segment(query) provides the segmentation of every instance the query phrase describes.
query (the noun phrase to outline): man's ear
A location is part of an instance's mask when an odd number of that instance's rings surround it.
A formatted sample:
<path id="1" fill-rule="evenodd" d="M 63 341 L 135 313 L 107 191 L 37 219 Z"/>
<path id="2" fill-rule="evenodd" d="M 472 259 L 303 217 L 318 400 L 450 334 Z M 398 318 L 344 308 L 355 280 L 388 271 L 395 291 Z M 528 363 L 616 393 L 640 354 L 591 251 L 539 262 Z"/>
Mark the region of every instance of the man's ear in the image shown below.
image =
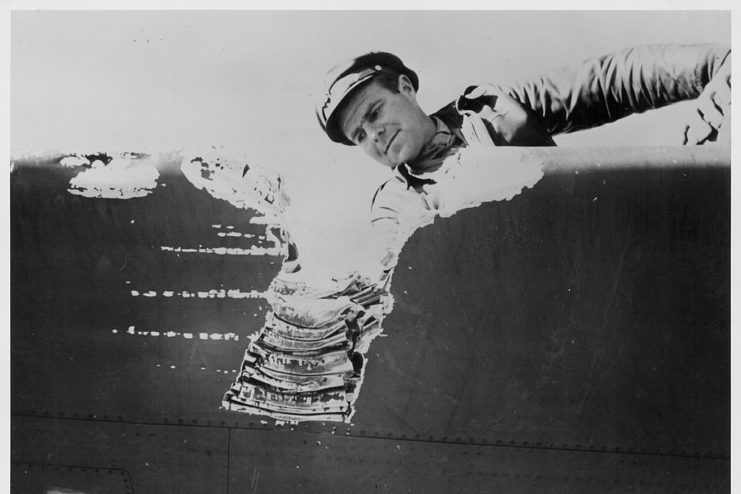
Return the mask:
<path id="1" fill-rule="evenodd" d="M 403 95 L 411 101 L 416 101 L 416 92 L 412 83 L 410 79 L 406 75 L 402 74 L 398 76 L 398 89 L 399 93 Z"/>

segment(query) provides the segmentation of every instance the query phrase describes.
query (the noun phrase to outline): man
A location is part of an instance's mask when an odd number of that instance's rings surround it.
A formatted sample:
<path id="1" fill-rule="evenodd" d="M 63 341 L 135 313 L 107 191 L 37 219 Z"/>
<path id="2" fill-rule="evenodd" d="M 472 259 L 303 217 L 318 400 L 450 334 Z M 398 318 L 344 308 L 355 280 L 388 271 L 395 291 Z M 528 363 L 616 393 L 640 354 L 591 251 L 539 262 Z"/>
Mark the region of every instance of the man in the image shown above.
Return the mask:
<path id="1" fill-rule="evenodd" d="M 577 66 L 556 71 L 535 79 L 506 86 L 482 85 L 468 87 L 459 98 L 429 116 L 417 104 L 418 76 L 393 54 L 383 52 L 366 54 L 330 71 L 327 93 L 317 107 L 317 116 L 322 127 L 333 142 L 359 146 L 370 157 L 394 171 L 394 177 L 378 189 L 372 203 L 372 223 L 391 242 L 398 240 L 400 216 L 406 208 L 436 210 L 437 204 L 436 177 L 446 159 L 463 146 L 555 146 L 552 136 L 603 125 L 629 115 L 688 99 L 697 99 L 697 119 L 685 129 L 685 143 L 700 144 L 715 140 L 723 129 L 729 137 L 730 107 L 730 50 L 716 45 L 701 45 L 657 45 L 632 48 L 586 61 Z"/>

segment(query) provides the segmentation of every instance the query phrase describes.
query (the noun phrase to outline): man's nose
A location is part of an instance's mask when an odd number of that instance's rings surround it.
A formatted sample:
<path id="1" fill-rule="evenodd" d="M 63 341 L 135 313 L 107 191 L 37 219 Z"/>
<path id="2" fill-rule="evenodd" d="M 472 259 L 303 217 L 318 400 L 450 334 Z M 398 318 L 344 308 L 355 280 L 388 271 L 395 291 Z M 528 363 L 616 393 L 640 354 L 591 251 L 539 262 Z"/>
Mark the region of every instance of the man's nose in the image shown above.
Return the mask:
<path id="1" fill-rule="evenodd" d="M 367 132 L 373 141 L 378 142 L 382 137 L 384 133 L 384 127 L 381 125 L 368 123 L 368 127 Z"/>

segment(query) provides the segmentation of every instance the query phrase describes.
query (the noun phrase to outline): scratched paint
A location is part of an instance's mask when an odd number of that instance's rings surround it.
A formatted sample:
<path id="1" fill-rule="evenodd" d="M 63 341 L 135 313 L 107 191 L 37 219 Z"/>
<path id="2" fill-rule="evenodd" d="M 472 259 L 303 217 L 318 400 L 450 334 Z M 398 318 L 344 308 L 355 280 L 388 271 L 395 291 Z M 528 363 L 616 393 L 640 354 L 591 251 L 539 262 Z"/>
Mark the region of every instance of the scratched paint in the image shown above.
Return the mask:
<path id="1" fill-rule="evenodd" d="M 211 332 L 207 331 L 197 332 L 188 332 L 169 330 L 170 331 L 154 330 L 146 330 L 138 329 L 134 326 L 129 326 L 126 331 L 122 331 L 116 328 L 112 329 L 110 333 L 125 336 L 159 337 L 166 338 L 181 338 L 191 340 L 214 341 L 239 341 L 240 337 L 238 334 L 231 332 L 224 333 L 220 332 Z"/>
<path id="2" fill-rule="evenodd" d="M 159 172 L 155 165 L 157 160 L 148 155 L 141 155 L 130 153 L 125 153 L 112 156 L 104 155 L 92 160 L 86 156 L 82 155 L 67 156 L 60 161 L 61 165 L 67 167 L 80 167 L 84 169 L 70 180 L 68 191 L 73 194 L 91 198 L 128 199 L 147 196 L 157 187 Z"/>
<path id="3" fill-rule="evenodd" d="M 90 159 L 83 155 L 64 156 L 59 162 L 63 167 L 69 168 L 73 168 L 81 166 L 90 166 Z"/>
<path id="4" fill-rule="evenodd" d="M 150 290 L 144 292 L 137 290 L 130 290 L 131 296 L 136 297 L 142 296 L 147 297 L 160 297 L 169 298 L 173 297 L 188 298 L 219 298 L 242 299 L 263 299 L 268 296 L 267 292 L 253 290 L 245 292 L 238 289 L 225 289 L 213 289 L 197 291 L 189 291 L 185 290 L 181 291 L 167 290 L 162 291 Z"/>
<path id="5" fill-rule="evenodd" d="M 252 238 L 256 238 L 257 236 L 256 235 L 237 232 L 218 232 L 216 236 L 223 237 Z"/>
<path id="6" fill-rule="evenodd" d="M 265 321 L 261 329 L 250 337 L 239 369 L 216 370 L 236 375 L 222 402 L 224 409 L 266 416 L 280 422 L 293 423 L 305 420 L 350 421 L 355 411 L 354 404 L 362 385 L 366 359 L 373 340 L 383 334 L 383 319 L 393 310 L 394 300 L 390 293 L 390 283 L 400 250 L 415 230 L 434 221 L 437 216 L 449 216 L 460 210 L 489 201 L 510 199 L 526 187 L 532 187 L 542 176 L 540 163 L 528 158 L 527 152 L 470 148 L 454 153 L 432 177 L 436 182 L 431 191 L 436 197 L 436 207 L 430 210 L 408 209 L 399 216 L 400 233 L 393 243 L 384 247 L 391 255 L 377 257 L 371 267 L 364 266 L 351 273 L 338 273 L 327 267 L 304 266 L 290 235 L 287 217 L 291 204 L 282 176 L 264 168 L 207 154 L 182 159 L 179 169 L 193 186 L 237 207 L 257 213 L 250 218 L 250 223 L 265 225 L 264 235 L 240 232 L 233 226 L 216 221 L 210 223 L 215 239 L 248 239 L 261 245 L 234 247 L 208 244 L 209 239 L 203 239 L 203 245 L 160 245 L 161 251 L 179 255 L 283 256 L 283 269 L 265 292 L 220 288 L 193 290 L 156 290 L 144 287 L 128 290 L 132 297 L 202 299 L 225 298 L 259 298 L 267 301 Z M 128 199 L 149 194 L 157 185 L 158 171 L 146 155 L 70 155 L 60 161 L 61 166 L 82 170 L 70 183 L 70 193 L 96 198 L 109 197 Z M 235 342 L 245 341 L 235 332 L 155 330 L 131 326 L 126 329 L 112 328 L 111 333 L 123 338 L 176 338 L 192 341 Z"/>
<path id="7" fill-rule="evenodd" d="M 433 221 L 436 215 L 449 216 L 460 210 L 495 200 L 509 200 L 526 187 L 532 187 L 542 177 L 541 164 L 523 154 L 475 148 L 461 151 L 450 157 L 433 176 L 437 207 L 433 210 L 409 209 L 400 215 L 398 236 L 385 248 L 390 252 L 380 259 L 378 269 L 382 274 L 377 279 L 356 273 L 343 277 L 335 274 L 328 285 L 326 278 L 302 278 L 283 271 L 273 282 L 266 297 L 270 304 L 264 327 L 251 340 L 245 352 L 240 372 L 224 397 L 223 406 L 229 410 L 269 416 L 273 419 L 293 423 L 306 420 L 340 421 L 349 422 L 355 412 L 354 404 L 362 384 L 365 356 L 373 339 L 382 334 L 382 319 L 392 311 L 394 301 L 389 291 L 392 273 L 403 245 L 415 230 Z"/>
<path id="8" fill-rule="evenodd" d="M 281 215 L 290 203 L 289 197 L 285 192 L 283 187 L 284 181 L 280 174 L 256 165 L 225 159 L 212 153 L 210 157 L 204 153 L 198 156 L 184 159 L 181 164 L 181 171 L 190 182 L 198 189 L 206 190 L 215 198 L 227 201 L 239 208 L 252 210 L 263 216 L 266 221 L 271 224 L 281 224 Z"/>
<path id="9" fill-rule="evenodd" d="M 253 211 L 259 214 L 250 219 L 251 223 L 266 225 L 265 235 L 247 234 L 235 231 L 232 225 L 211 224 L 212 228 L 225 231 L 216 232 L 218 237 L 256 238 L 267 245 L 252 245 L 248 248 L 235 247 L 173 246 L 161 246 L 161 250 L 172 252 L 243 256 L 287 256 L 290 240 L 283 219 L 283 214 L 291 202 L 284 188 L 284 180 L 280 174 L 256 165 L 224 158 L 211 151 L 201 152 L 198 156 L 183 159 L 180 168 L 185 177 L 198 189 L 205 190 L 216 199 L 224 200 L 239 208 Z"/>
<path id="10" fill-rule="evenodd" d="M 195 248 L 191 247 L 161 246 L 161 250 L 164 251 L 179 253 L 189 253 L 210 254 L 223 255 L 246 256 L 278 256 L 283 254 L 283 248 L 278 246 L 276 247 L 264 247 L 254 246 L 247 248 L 225 247 L 199 247 Z"/>
<path id="11" fill-rule="evenodd" d="M 220 231 L 217 232 L 217 236 L 222 238 L 226 237 L 237 238 L 252 238 L 264 241 L 268 238 L 264 235 L 258 235 L 250 233 L 235 231 L 235 227 L 231 225 L 223 226 L 219 224 L 214 224 L 210 226 L 215 229 Z"/>
<path id="12" fill-rule="evenodd" d="M 441 217 L 448 217 L 463 209 L 477 206 L 485 202 L 510 200 L 524 189 L 533 187 L 543 176 L 542 161 L 536 159 L 526 151 L 516 148 L 492 148 L 480 146 L 461 150 L 452 157 L 450 167 L 443 168 L 443 172 L 436 178 L 437 186 L 440 190 L 441 202 L 437 212 Z"/>

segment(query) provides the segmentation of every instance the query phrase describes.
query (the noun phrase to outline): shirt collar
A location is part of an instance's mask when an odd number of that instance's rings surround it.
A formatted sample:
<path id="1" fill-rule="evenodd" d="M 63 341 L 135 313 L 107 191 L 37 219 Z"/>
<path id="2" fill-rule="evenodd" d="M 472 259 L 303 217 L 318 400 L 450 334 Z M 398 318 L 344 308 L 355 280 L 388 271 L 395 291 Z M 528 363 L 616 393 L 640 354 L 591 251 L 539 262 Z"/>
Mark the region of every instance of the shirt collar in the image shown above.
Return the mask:
<path id="1" fill-rule="evenodd" d="M 408 163 L 404 163 L 396 167 L 395 172 L 396 176 L 402 179 L 407 183 L 408 187 L 418 187 L 427 184 L 433 184 L 436 182 L 429 178 L 423 178 L 422 175 L 438 170 L 446 158 L 454 153 L 458 147 L 465 146 L 465 142 L 459 134 L 451 129 L 438 117 L 431 116 L 436 126 L 435 133 L 432 138 L 424 147 L 416 159 Z"/>

